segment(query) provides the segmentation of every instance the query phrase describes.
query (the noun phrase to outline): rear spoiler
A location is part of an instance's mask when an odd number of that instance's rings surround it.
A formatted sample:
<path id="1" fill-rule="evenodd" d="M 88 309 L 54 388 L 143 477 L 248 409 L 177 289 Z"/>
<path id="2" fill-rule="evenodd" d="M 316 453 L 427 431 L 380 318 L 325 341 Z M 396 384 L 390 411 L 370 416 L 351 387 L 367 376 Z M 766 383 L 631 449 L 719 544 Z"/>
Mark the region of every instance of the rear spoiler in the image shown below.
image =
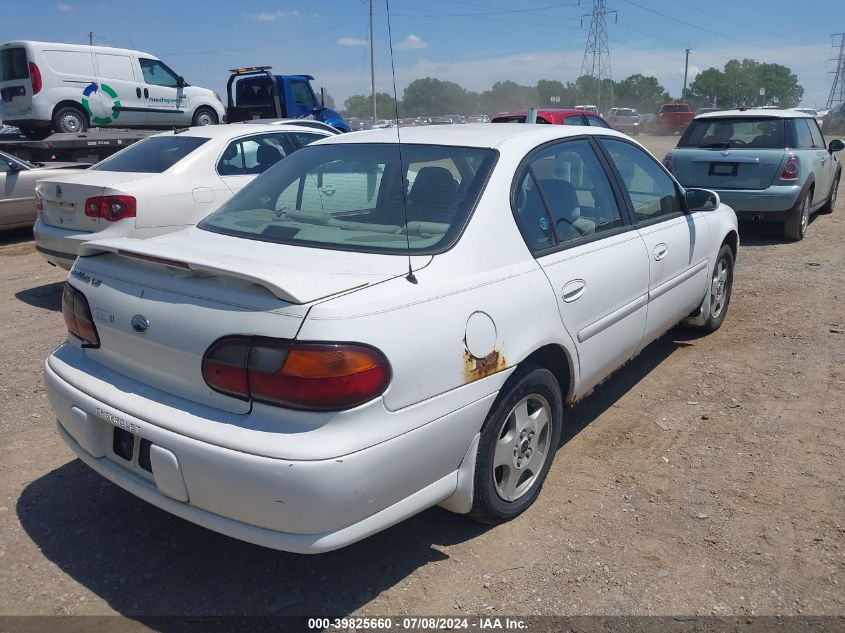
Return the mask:
<path id="1" fill-rule="evenodd" d="M 279 299 L 294 304 L 301 305 L 344 292 L 361 288 L 370 284 L 364 275 L 349 275 L 318 273 L 241 257 L 187 247 L 181 245 L 177 248 L 166 243 L 128 238 L 120 238 L 83 243 L 78 254 L 80 258 L 89 257 L 110 253 L 126 258 L 173 269 L 238 279 L 263 287 Z"/>

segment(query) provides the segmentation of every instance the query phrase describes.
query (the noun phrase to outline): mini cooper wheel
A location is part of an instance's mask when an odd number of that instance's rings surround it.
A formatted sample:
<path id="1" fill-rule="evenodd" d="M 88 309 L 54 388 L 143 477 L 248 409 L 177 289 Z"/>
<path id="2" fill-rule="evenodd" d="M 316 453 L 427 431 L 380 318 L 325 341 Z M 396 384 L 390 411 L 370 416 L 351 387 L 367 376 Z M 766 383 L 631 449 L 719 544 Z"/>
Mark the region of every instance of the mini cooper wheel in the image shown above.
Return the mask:
<path id="1" fill-rule="evenodd" d="M 827 200 L 823 207 L 817 212 L 820 214 L 829 214 L 833 212 L 836 204 L 838 188 L 840 181 L 841 173 L 836 175 L 834 180 Z"/>
<path id="2" fill-rule="evenodd" d="M 783 232 L 785 238 L 795 241 L 800 241 L 805 237 L 807 228 L 810 220 L 810 214 L 811 190 L 807 190 L 800 198 L 790 218 L 784 223 Z"/>
<path id="3" fill-rule="evenodd" d="M 708 318 L 700 327 L 708 332 L 713 332 L 720 328 L 726 316 L 731 298 L 734 266 L 734 259 L 732 250 L 727 244 L 723 244 L 718 254 L 712 273 L 708 288 L 710 296 L 710 305 Z"/>
<path id="4" fill-rule="evenodd" d="M 482 428 L 475 469 L 473 502 L 470 517 L 485 524 L 498 524 L 516 517 L 531 505 L 538 495 L 553 460 L 560 439 L 563 403 L 559 385 L 551 372 L 539 366 L 529 365 L 518 369 L 508 382 L 490 412 Z"/>

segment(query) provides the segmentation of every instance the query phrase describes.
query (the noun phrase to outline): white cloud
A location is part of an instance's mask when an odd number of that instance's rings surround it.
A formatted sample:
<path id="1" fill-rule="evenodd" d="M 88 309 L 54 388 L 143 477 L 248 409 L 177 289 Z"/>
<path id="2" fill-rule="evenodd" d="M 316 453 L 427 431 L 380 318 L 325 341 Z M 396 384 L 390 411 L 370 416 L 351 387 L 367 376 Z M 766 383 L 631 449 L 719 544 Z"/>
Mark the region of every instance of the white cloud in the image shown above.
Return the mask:
<path id="1" fill-rule="evenodd" d="M 73 11 L 74 8 L 73 5 L 68 4 L 64 3 L 60 3 L 56 5 L 56 9 L 61 12 L 67 13 Z"/>
<path id="2" fill-rule="evenodd" d="M 253 14 L 244 14 L 245 17 L 264 22 L 271 22 L 288 17 L 296 17 L 300 15 L 300 11 L 290 11 L 292 12 L 278 10 L 274 12 L 261 12 Z"/>
<path id="3" fill-rule="evenodd" d="M 428 44 L 420 37 L 414 34 L 410 34 L 404 41 L 394 44 L 393 48 L 397 50 L 405 50 L 424 49 L 428 47 Z"/>
<path id="4" fill-rule="evenodd" d="M 343 46 L 363 46 L 367 45 L 367 40 L 355 38 L 347 37 L 343 37 L 338 40 L 336 44 Z"/>

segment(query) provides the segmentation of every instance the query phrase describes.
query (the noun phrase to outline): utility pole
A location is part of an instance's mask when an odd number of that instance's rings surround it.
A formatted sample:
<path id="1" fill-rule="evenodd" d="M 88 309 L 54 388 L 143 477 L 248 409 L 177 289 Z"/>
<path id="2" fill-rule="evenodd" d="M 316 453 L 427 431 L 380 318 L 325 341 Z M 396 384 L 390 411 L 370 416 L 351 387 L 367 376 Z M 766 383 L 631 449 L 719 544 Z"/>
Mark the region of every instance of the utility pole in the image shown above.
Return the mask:
<path id="1" fill-rule="evenodd" d="M 605 0 L 594 0 L 591 14 L 582 15 L 582 25 L 584 17 L 591 17 L 590 28 L 581 69 L 581 76 L 593 77 L 597 82 L 597 96 L 596 105 L 602 113 L 602 84 L 603 80 L 610 80 L 610 95 L 607 101 L 607 105 L 612 105 L 613 100 L 611 68 L 610 67 L 606 20 L 607 15 L 612 13 L 618 18 L 617 11 L 605 8 Z"/>
<path id="2" fill-rule="evenodd" d="M 838 58 L 835 60 L 837 63 L 835 71 L 831 71 L 834 76 L 833 82 L 826 106 L 829 109 L 838 104 L 845 102 L 845 33 L 840 33 L 830 36 L 833 38 L 840 37 Z M 833 47 L 837 46 L 834 42 Z"/>
<path id="3" fill-rule="evenodd" d="M 687 48 L 685 52 L 686 52 L 685 70 L 684 76 L 684 80 L 682 94 L 682 102 L 687 102 L 686 96 L 688 75 L 689 57 L 691 50 L 690 48 Z"/>
<path id="4" fill-rule="evenodd" d="M 374 55 L 374 0 L 370 0 L 369 5 L 370 13 L 369 11 L 370 43 L 371 71 L 372 106 L 373 104 L 373 124 L 375 124 L 377 117 L 375 78 Z"/>

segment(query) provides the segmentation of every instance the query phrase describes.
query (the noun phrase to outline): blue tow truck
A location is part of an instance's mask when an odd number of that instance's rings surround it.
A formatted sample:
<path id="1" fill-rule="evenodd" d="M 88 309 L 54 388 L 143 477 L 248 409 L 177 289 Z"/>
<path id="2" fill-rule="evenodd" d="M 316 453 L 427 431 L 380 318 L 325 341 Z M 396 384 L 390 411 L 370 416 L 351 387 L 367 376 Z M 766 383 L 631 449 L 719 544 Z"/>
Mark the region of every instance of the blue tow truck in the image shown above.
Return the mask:
<path id="1" fill-rule="evenodd" d="M 351 128 L 339 113 L 324 106 L 325 94 L 321 89 L 321 99 L 317 99 L 310 82 L 315 79 L 309 75 L 273 75 L 270 66 L 261 66 L 231 69 L 227 87 L 226 121 L 232 123 L 256 120 L 287 118 L 303 119 L 308 118 L 323 122 L 343 132 L 350 132 Z"/>

